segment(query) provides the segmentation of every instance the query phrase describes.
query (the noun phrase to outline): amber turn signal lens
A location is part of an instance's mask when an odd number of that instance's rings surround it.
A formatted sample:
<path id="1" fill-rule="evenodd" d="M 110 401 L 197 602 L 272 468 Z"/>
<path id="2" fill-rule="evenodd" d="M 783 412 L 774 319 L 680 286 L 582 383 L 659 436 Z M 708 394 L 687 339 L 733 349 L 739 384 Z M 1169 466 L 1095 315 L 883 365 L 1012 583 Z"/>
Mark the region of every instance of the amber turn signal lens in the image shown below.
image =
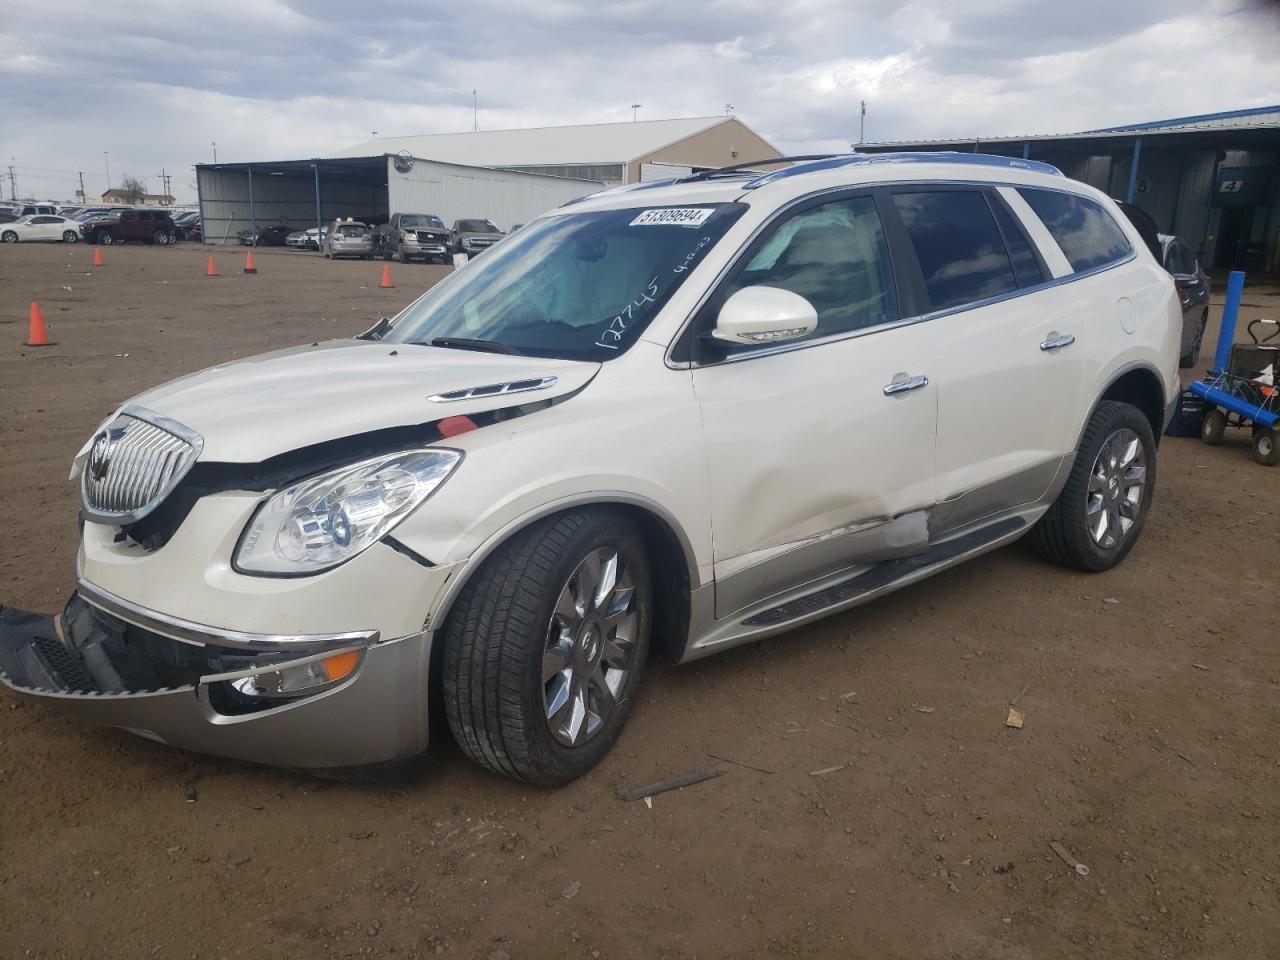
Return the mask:
<path id="1" fill-rule="evenodd" d="M 354 671 L 359 659 L 359 651 L 351 651 L 326 658 L 322 662 L 327 677 L 330 682 L 344 678 Z"/>

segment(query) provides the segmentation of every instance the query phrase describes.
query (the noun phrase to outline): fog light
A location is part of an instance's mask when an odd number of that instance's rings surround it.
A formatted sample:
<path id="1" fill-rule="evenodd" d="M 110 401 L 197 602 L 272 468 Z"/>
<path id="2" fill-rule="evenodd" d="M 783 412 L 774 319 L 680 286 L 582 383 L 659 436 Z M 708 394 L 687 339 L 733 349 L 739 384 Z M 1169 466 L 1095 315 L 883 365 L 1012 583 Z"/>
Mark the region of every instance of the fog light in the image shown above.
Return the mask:
<path id="1" fill-rule="evenodd" d="M 353 650 L 296 665 L 257 674 L 232 681 L 233 688 L 245 696 L 268 698 L 288 698 L 312 694 L 351 675 L 359 664 L 360 652 Z"/>

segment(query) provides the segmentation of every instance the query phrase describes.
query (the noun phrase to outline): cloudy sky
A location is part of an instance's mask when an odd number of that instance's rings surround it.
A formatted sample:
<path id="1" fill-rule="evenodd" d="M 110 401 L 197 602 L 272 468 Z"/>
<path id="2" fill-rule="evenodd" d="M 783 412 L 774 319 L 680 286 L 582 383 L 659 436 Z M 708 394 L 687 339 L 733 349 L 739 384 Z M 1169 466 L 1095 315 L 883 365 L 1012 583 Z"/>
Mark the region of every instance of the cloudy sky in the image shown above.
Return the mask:
<path id="1" fill-rule="evenodd" d="M 1070 3 L 1007 0 L 628 0 L 619 3 L 558 0 L 469 0 L 453 3 L 304 0 L 216 0 L 212 3 L 51 0 L 3 0 L 0 11 L 1 166 L 14 165 L 20 194 L 58 199 L 72 195 L 79 170 L 91 195 L 127 173 L 159 192 L 162 168 L 174 175 L 173 190 L 180 200 L 194 200 L 193 163 L 219 159 L 285 159 L 325 154 L 370 137 L 471 129 L 473 89 L 477 89 L 482 129 L 630 119 L 635 102 L 642 118 L 715 115 L 731 103 L 741 120 L 786 151 L 841 150 L 858 136 L 858 104 L 868 101 L 867 140 L 1058 132 L 1280 102 L 1280 5 L 1252 0 L 1074 0 Z"/>

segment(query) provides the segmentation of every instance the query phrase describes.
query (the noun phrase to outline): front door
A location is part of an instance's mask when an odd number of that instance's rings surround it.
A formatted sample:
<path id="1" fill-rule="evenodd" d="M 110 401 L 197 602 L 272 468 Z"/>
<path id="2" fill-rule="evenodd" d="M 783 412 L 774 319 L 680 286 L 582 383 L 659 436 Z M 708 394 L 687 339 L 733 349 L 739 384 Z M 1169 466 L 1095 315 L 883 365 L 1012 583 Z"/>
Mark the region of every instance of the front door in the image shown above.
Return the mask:
<path id="1" fill-rule="evenodd" d="M 717 617 L 723 617 L 845 567 L 921 552 L 927 544 L 926 512 L 933 502 L 934 437 L 938 398 L 928 379 L 935 358 L 925 325 L 898 322 L 909 313 L 902 302 L 875 198 L 863 193 L 807 204 L 771 227 L 747 250 L 695 320 L 693 384 L 706 432 L 712 510 Z M 721 304 L 733 293 L 749 285 L 780 287 L 804 297 L 817 309 L 818 327 L 806 338 L 783 344 L 723 347 L 706 338 Z"/>

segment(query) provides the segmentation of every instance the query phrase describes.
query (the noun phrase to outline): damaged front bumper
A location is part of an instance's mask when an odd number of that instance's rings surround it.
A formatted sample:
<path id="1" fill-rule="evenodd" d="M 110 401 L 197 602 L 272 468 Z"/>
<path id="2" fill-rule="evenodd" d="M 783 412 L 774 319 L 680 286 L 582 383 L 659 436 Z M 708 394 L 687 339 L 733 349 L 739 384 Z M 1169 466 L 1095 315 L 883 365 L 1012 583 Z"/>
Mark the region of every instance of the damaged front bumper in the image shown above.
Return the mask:
<path id="1" fill-rule="evenodd" d="M 9 608 L 0 610 L 0 681 L 18 692 L 38 698 L 75 716 L 127 730 L 177 747 L 271 765 L 304 768 L 343 768 L 395 761 L 422 753 L 428 744 L 427 679 L 430 655 L 430 632 L 381 642 L 376 631 L 286 636 L 224 631 L 146 610 L 83 582 L 61 615 L 49 616 Z"/>

